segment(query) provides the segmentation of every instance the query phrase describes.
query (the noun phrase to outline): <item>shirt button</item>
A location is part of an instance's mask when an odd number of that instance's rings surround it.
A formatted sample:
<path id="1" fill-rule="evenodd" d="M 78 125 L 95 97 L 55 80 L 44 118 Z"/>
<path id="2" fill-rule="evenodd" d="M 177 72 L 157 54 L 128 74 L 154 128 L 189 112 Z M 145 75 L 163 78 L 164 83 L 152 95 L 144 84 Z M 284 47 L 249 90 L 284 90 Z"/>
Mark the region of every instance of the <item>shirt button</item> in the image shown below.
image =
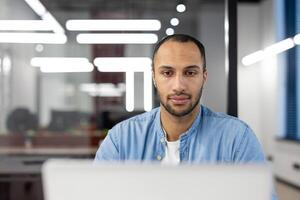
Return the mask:
<path id="1" fill-rule="evenodd" d="M 164 137 L 163 136 L 160 140 L 161 143 L 164 143 L 165 141 Z"/>
<path id="2" fill-rule="evenodd" d="M 160 161 L 162 158 L 159 154 L 156 158 L 158 158 L 156 159 Z"/>

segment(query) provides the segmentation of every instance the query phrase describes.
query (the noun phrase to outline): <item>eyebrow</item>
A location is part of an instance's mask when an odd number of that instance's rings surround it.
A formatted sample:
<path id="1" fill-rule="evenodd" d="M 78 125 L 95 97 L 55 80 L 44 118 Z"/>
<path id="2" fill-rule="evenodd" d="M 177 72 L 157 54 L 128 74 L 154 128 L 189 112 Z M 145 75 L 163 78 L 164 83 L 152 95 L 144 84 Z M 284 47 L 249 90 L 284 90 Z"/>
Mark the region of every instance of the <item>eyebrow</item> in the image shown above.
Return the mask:
<path id="1" fill-rule="evenodd" d="M 191 65 L 189 66 L 188 66 L 184 68 L 185 70 L 188 69 L 202 69 L 197 65 Z M 157 68 L 162 69 L 173 69 L 173 67 L 165 65 L 161 65 L 163 66 L 160 66 Z"/>

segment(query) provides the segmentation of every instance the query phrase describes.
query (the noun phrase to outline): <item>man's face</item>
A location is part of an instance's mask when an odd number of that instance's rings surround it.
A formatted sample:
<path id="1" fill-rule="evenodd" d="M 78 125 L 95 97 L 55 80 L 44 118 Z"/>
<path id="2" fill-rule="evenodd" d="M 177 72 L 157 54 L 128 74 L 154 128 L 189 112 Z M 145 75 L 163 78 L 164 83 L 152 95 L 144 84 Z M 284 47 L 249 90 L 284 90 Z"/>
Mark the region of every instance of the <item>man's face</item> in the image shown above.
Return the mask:
<path id="1" fill-rule="evenodd" d="M 199 48 L 192 42 L 185 42 L 167 41 L 160 47 L 155 56 L 153 62 L 154 63 L 153 70 L 153 78 L 155 82 L 160 99 L 161 104 L 166 111 L 175 116 L 180 117 L 188 115 L 198 107 L 200 98 L 202 93 L 203 86 L 207 78 L 207 74 L 206 70 L 203 70 L 203 61 Z"/>

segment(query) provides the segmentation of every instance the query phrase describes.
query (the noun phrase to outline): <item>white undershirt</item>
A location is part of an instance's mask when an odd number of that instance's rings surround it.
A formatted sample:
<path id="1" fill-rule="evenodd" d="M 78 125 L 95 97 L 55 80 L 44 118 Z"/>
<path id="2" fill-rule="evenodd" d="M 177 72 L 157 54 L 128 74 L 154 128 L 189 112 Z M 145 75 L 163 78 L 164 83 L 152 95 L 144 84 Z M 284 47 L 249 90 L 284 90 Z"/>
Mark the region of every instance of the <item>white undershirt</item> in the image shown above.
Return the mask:
<path id="1" fill-rule="evenodd" d="M 180 155 L 179 150 L 180 144 L 180 140 L 172 141 L 171 142 L 166 140 L 165 155 L 161 162 L 164 165 L 178 165 L 180 162 Z M 163 128 L 163 130 L 165 134 L 165 139 L 166 137 L 167 139 L 165 130 Z"/>

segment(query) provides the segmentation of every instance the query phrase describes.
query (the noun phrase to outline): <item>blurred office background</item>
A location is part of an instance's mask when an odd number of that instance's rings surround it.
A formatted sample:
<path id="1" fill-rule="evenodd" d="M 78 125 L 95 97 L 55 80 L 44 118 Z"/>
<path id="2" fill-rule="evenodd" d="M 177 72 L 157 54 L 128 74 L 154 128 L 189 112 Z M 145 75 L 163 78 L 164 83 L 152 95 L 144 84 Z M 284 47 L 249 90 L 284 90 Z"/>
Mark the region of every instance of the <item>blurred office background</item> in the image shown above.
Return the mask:
<path id="1" fill-rule="evenodd" d="M 151 81 L 150 60 L 155 43 L 166 35 L 177 33 L 186 33 L 197 37 L 204 43 L 207 52 L 208 80 L 201 102 L 216 111 L 226 113 L 230 104 L 228 96 L 232 94 L 228 89 L 228 72 L 226 42 L 226 0 L 163 0 L 39 0 L 0 0 L 0 185 L 0 200 L 31 200 L 42 199 L 42 188 L 40 180 L 40 168 L 43 162 L 50 158 L 93 158 L 97 149 L 107 132 L 114 124 L 127 118 L 159 106 L 159 101 Z M 237 115 L 252 127 L 260 141 L 272 168 L 276 179 L 276 187 L 281 200 L 300 199 L 300 107 L 299 103 L 300 93 L 299 71 L 300 61 L 299 47 L 300 39 L 300 2 L 296 0 L 239 0 L 237 4 L 237 48 L 237 101 Z M 131 28 L 123 22 L 115 26 L 116 20 L 128 20 L 130 19 L 147 20 L 142 22 L 143 28 Z M 71 20 L 107 20 L 111 20 L 106 28 L 84 22 Z M 134 34 L 128 41 L 124 40 Z M 126 57 L 132 60 L 121 60 Z M 118 34 L 123 40 L 119 41 Z"/>

